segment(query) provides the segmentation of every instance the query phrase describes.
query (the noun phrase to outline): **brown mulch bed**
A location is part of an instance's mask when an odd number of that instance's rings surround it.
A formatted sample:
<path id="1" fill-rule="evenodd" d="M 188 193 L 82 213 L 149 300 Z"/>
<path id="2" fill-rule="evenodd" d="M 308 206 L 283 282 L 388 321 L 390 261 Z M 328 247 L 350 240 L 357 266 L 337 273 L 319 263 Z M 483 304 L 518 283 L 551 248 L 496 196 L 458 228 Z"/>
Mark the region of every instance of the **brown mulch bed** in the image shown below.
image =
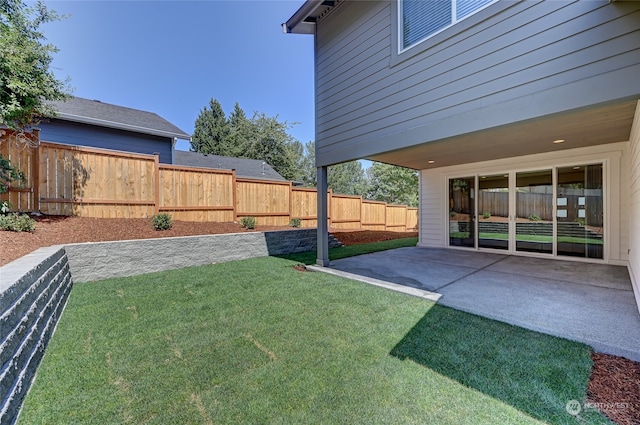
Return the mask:
<path id="1" fill-rule="evenodd" d="M 36 231 L 33 233 L 0 231 L 0 267 L 40 247 L 71 243 L 155 238 L 275 230 L 293 230 L 289 227 L 259 226 L 254 230 L 243 229 L 238 223 L 201 223 L 174 221 L 172 230 L 157 231 L 152 228 L 150 219 L 115 219 L 45 216 L 37 217 Z M 619 424 L 630 425 L 640 425 L 640 363 L 623 358 L 595 352 L 592 356 L 593 368 L 588 387 L 585 407 L 599 409 L 613 421 Z M 329 229 L 344 245 L 350 245 L 417 236 L 417 232 L 360 231 Z"/>
<path id="2" fill-rule="evenodd" d="M 593 367 L 587 391 L 587 402 L 585 406 L 591 408 L 597 408 L 615 423 L 627 425 L 640 425 L 640 363 L 621 357 L 597 353 L 592 353 Z"/>

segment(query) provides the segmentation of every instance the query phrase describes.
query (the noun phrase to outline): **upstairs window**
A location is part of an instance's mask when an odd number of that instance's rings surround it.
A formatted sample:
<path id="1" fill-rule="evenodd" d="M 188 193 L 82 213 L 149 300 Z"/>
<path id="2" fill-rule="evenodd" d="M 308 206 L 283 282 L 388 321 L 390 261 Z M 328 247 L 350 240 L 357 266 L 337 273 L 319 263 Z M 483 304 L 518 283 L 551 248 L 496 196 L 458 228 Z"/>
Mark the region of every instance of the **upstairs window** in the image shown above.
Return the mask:
<path id="1" fill-rule="evenodd" d="M 399 7 L 400 51 L 403 51 L 455 24 L 479 11 L 496 0 L 398 0 Z"/>

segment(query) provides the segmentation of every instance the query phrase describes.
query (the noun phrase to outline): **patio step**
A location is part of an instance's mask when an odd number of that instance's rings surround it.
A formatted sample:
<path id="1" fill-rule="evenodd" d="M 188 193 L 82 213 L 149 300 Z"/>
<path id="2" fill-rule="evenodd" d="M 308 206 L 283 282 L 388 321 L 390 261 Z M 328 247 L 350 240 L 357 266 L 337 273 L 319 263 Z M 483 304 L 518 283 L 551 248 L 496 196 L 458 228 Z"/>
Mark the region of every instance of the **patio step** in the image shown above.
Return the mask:
<path id="1" fill-rule="evenodd" d="M 334 248 L 343 246 L 343 244 L 331 233 L 329 233 L 328 238 L 329 236 L 328 244 L 329 248 Z"/>

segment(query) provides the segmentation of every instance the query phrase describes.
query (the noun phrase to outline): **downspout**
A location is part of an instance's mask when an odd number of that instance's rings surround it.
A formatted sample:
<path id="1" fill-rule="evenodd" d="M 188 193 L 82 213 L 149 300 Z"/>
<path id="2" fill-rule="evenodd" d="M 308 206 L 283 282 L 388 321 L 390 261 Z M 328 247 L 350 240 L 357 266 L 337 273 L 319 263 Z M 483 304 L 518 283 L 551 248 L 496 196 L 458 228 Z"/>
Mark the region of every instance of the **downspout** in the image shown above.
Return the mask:
<path id="1" fill-rule="evenodd" d="M 175 149 L 177 142 L 177 137 L 173 137 L 172 141 L 171 154 L 171 164 L 175 164 L 175 159 L 174 155 Z"/>

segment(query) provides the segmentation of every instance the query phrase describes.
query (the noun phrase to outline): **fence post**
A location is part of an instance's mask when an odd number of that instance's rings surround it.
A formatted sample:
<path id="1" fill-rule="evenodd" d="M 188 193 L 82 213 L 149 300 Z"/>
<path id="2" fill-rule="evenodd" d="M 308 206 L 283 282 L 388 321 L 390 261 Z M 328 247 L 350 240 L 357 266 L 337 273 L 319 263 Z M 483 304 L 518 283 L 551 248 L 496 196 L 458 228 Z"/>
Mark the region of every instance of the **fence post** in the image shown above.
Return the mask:
<path id="1" fill-rule="evenodd" d="M 407 219 L 408 209 L 408 205 L 404 205 L 404 209 L 405 213 L 404 216 L 405 220 L 404 227 L 404 231 L 407 231 Z"/>
<path id="2" fill-rule="evenodd" d="M 237 222 L 237 190 L 236 170 L 232 168 L 232 188 L 233 218 L 233 222 Z"/>
<path id="3" fill-rule="evenodd" d="M 34 130 L 34 134 L 36 138 L 37 144 L 35 148 L 33 148 L 32 181 L 32 190 L 33 204 L 32 202 L 33 211 L 40 212 L 40 198 L 39 194 L 40 174 L 40 147 L 39 130 Z"/>
<path id="4" fill-rule="evenodd" d="M 332 188 L 329 188 L 327 194 L 328 192 L 328 209 L 327 207 L 328 213 L 328 225 L 330 229 L 332 227 L 333 207 L 333 193 Z"/>
<path id="5" fill-rule="evenodd" d="M 362 194 L 359 198 L 360 207 L 359 222 L 359 229 L 362 229 L 363 221 L 363 199 Z"/>
<path id="6" fill-rule="evenodd" d="M 289 214 L 289 224 L 291 224 L 291 220 L 293 219 L 292 208 L 293 210 L 293 182 L 291 181 L 289 181 L 289 206 L 288 210 Z"/>
<path id="7" fill-rule="evenodd" d="M 154 152 L 154 166 L 155 182 L 154 186 L 155 195 L 154 193 L 155 214 L 159 214 L 160 210 L 160 180 L 159 157 L 159 152 Z"/>
<path id="8" fill-rule="evenodd" d="M 364 206 L 363 198 L 364 197 L 360 196 L 360 229 L 362 229 L 363 224 Z"/>
<path id="9" fill-rule="evenodd" d="M 385 201 L 384 214 L 384 230 L 387 231 L 388 229 L 388 215 L 387 213 L 388 209 L 388 205 Z"/>

